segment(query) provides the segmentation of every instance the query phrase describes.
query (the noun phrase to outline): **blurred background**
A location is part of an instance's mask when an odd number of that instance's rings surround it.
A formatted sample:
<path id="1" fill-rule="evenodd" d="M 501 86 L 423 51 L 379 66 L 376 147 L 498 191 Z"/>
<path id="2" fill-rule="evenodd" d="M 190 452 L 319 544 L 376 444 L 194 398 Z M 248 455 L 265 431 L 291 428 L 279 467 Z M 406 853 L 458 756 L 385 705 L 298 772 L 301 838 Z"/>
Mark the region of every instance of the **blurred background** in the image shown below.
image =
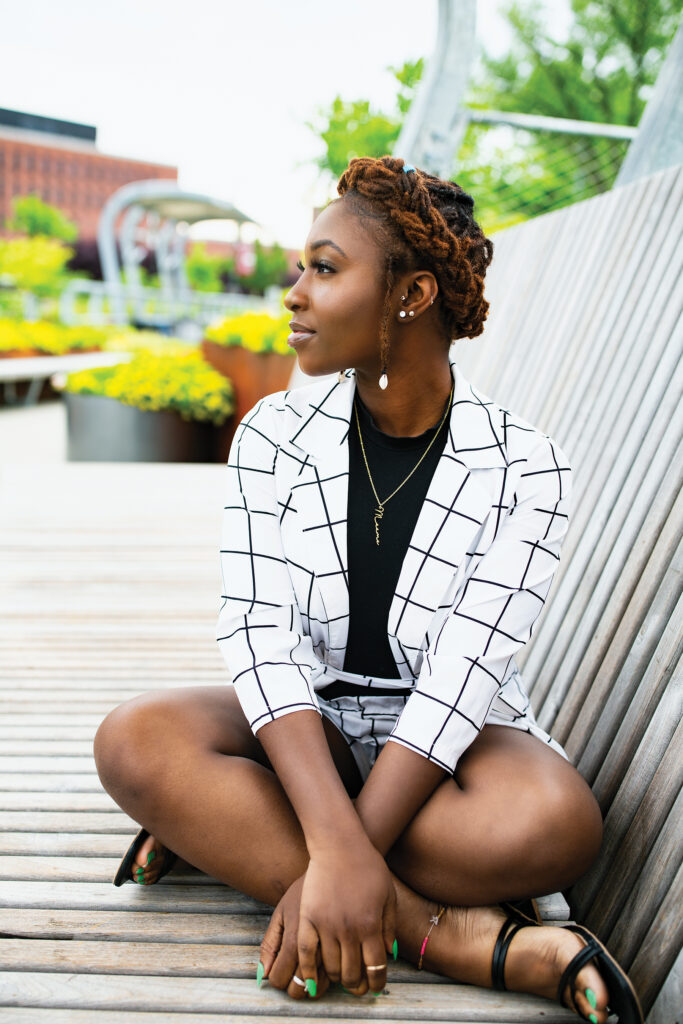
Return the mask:
<path id="1" fill-rule="evenodd" d="M 314 215 L 335 193 L 335 181 L 352 156 L 394 153 L 456 181 L 475 198 L 475 215 L 488 235 L 614 187 L 679 23 L 682 0 L 519 0 L 437 0 L 419 5 L 403 0 L 347 1 L 342 10 L 311 2 L 193 3 L 120 0 L 115 6 L 74 1 L 28 0 L 5 13 L 0 50 L 0 454 L 2 460 L 223 461 L 236 423 L 260 396 L 297 382 L 281 295 L 297 276 L 296 263 Z"/>

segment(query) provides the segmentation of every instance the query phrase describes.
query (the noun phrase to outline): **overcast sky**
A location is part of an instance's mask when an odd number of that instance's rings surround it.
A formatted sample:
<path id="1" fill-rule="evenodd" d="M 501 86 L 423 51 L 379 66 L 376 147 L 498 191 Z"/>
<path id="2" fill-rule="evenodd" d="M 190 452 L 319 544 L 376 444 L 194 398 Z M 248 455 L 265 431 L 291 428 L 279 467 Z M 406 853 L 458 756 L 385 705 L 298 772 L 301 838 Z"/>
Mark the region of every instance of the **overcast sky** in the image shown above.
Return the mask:
<path id="1" fill-rule="evenodd" d="M 98 128 L 98 149 L 107 153 L 177 165 L 181 185 L 231 202 L 263 226 L 263 240 L 301 247 L 310 225 L 312 205 L 321 198 L 319 174 L 311 162 L 322 146 L 304 124 L 318 109 L 339 94 L 348 99 L 368 97 L 374 105 L 390 109 L 395 91 L 388 67 L 432 52 L 436 28 L 438 0 L 349 0 L 337 5 L 313 0 L 118 0 L 114 4 L 101 0 L 0 0 L 0 106 L 92 124 Z M 477 33 L 492 53 L 503 53 L 509 42 L 508 26 L 498 12 L 502 0 L 478 0 Z M 566 0 L 546 0 L 545 6 L 563 18 Z"/>

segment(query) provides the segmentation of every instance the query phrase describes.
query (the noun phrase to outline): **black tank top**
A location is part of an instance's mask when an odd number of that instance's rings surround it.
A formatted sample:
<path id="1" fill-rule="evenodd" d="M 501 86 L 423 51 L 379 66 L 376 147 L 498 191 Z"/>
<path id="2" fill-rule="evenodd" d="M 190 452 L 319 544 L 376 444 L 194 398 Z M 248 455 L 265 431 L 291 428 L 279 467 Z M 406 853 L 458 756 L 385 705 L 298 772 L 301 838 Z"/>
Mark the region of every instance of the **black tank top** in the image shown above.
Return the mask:
<path id="1" fill-rule="evenodd" d="M 379 523 L 380 545 L 376 543 L 373 514 L 377 504 L 362 455 L 355 413 L 352 409 L 349 434 L 349 478 L 347 540 L 348 554 L 350 622 L 343 670 L 351 672 L 387 678 L 400 678 L 387 636 L 389 610 L 405 555 L 430 483 L 446 442 L 448 427 L 448 416 L 428 453 L 408 481 L 386 504 L 383 518 Z M 435 425 L 417 437 L 394 437 L 380 432 L 356 391 L 354 404 L 357 408 L 366 455 L 378 495 L 382 501 L 406 478 L 436 434 L 450 400 L 446 400 Z M 359 691 L 353 685 L 339 681 L 320 691 L 324 697 Z"/>

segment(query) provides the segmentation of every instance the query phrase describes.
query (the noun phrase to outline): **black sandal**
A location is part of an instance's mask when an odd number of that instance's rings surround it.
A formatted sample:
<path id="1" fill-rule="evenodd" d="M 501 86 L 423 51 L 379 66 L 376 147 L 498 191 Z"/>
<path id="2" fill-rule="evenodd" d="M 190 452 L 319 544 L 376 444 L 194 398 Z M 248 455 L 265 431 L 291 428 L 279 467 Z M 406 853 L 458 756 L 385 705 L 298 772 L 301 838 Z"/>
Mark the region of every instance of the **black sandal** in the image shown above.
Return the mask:
<path id="1" fill-rule="evenodd" d="M 562 926 L 580 936 L 585 942 L 584 948 L 576 954 L 565 969 L 558 985 L 557 1000 L 561 1005 L 567 1005 L 564 1000 L 564 992 L 569 986 L 574 1001 L 574 983 L 579 972 L 592 959 L 609 990 L 609 1011 L 616 1014 L 619 1024 L 644 1024 L 644 1018 L 638 997 L 628 977 L 611 955 L 593 933 L 579 925 Z M 516 914 L 507 918 L 501 928 L 496 941 L 492 961 L 492 987 L 500 992 L 506 990 L 504 979 L 505 960 L 512 940 L 519 930 L 536 924 L 530 920 L 521 920 Z M 584 1020 L 589 1019 L 581 1015 Z"/>
<path id="2" fill-rule="evenodd" d="M 141 828 L 126 852 L 117 870 L 113 882 L 114 886 L 120 886 L 129 881 L 134 881 L 132 874 L 132 867 L 137 853 L 140 847 L 149 836 L 147 829 Z M 177 859 L 177 855 L 165 848 L 160 871 L 154 882 L 147 884 L 155 884 L 172 869 Z"/>

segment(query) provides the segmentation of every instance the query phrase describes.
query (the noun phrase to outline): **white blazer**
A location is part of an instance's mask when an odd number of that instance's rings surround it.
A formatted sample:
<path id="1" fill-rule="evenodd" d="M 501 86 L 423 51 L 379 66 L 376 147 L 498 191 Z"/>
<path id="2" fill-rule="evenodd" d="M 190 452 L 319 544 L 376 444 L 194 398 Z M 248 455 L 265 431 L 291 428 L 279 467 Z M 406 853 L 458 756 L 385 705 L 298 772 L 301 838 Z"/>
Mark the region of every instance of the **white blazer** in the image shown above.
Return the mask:
<path id="1" fill-rule="evenodd" d="M 342 672 L 349 624 L 347 517 L 349 458 L 348 436 L 356 374 L 348 369 L 342 382 L 326 380 L 264 397 L 241 421 L 229 453 L 221 555 L 223 593 L 216 634 L 241 705 L 254 733 L 265 723 L 300 709 L 320 709 L 315 691 L 340 678 L 373 686 L 413 688 L 390 738 L 452 771 L 487 719 L 521 727 L 549 739 L 536 725 L 513 657 L 529 638 L 549 590 L 568 522 L 570 468 L 564 454 L 550 438 L 478 392 L 451 361 L 455 388 L 448 434 L 406 552 L 388 618 L 387 631 L 400 679 L 380 680 Z"/>

